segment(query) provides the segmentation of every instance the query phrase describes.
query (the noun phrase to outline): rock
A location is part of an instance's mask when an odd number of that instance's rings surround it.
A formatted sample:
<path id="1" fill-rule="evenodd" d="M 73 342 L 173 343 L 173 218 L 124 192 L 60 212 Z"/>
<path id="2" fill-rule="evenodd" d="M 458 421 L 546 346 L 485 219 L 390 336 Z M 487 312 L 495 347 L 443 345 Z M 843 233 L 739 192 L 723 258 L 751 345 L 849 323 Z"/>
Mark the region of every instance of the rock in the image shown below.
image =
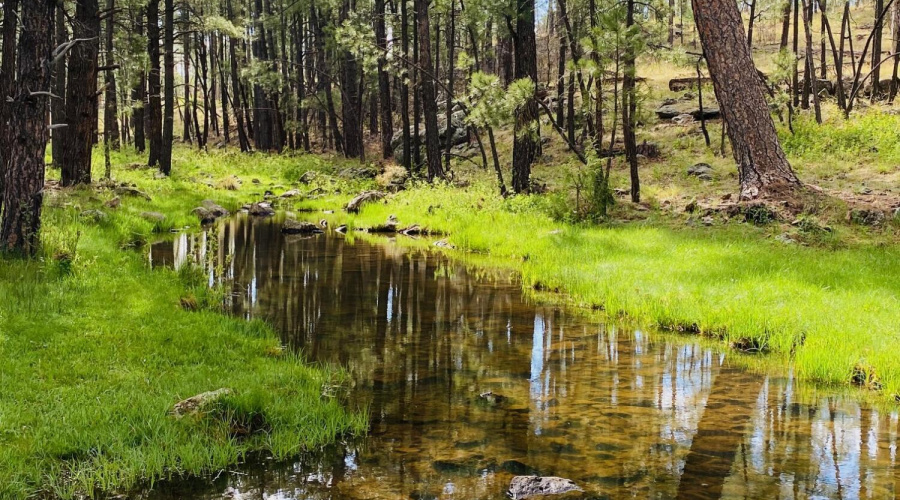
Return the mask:
<path id="1" fill-rule="evenodd" d="M 252 178 L 254 179 L 251 179 L 251 183 L 254 184 L 259 184 L 262 182 L 258 179 L 256 178 Z"/>
<path id="2" fill-rule="evenodd" d="M 157 223 L 162 222 L 167 218 L 164 214 L 157 212 L 150 211 L 140 212 L 140 217 L 151 222 L 155 222 Z"/>
<path id="3" fill-rule="evenodd" d="M 119 186 L 114 190 L 115 194 L 120 195 L 125 195 L 139 197 L 143 198 L 151 202 L 151 197 L 145 193 L 134 187 L 128 186 Z"/>
<path id="4" fill-rule="evenodd" d="M 285 234 L 304 234 L 306 235 L 322 233 L 322 230 L 315 224 L 304 221 L 298 221 L 289 219 L 284 222 L 281 232 Z"/>
<path id="5" fill-rule="evenodd" d="M 780 242 L 786 245 L 792 245 L 797 243 L 795 239 L 794 239 L 787 233 L 782 233 L 775 237 L 775 240 Z"/>
<path id="6" fill-rule="evenodd" d="M 685 113 L 672 118 L 673 122 L 680 125 L 687 125 L 695 122 L 694 117 L 690 114 Z"/>
<path id="7" fill-rule="evenodd" d="M 361 207 L 366 203 L 383 199 L 386 195 L 382 192 L 378 191 L 364 191 L 351 200 L 344 208 L 348 212 L 358 213 Z"/>
<path id="8" fill-rule="evenodd" d="M 104 212 L 100 210 L 92 209 L 81 211 L 79 216 L 84 219 L 94 222 L 102 222 L 108 219 L 108 215 Z"/>
<path id="9" fill-rule="evenodd" d="M 660 106 L 656 111 L 657 116 L 662 119 L 673 119 L 681 115 L 687 114 L 691 115 L 694 119 L 698 119 L 702 118 L 709 119 L 718 118 L 720 115 L 720 110 L 718 106 L 714 104 L 704 104 L 702 113 L 697 103 L 686 101 L 680 101 L 676 104 Z"/>
<path id="10" fill-rule="evenodd" d="M 114 209 L 118 208 L 121 204 L 121 199 L 117 196 L 112 199 L 106 202 L 105 206 L 109 208 Z"/>
<path id="11" fill-rule="evenodd" d="M 196 207 L 190 212 L 197 216 L 201 224 L 208 224 L 213 222 L 217 219 L 211 212 L 211 211 L 203 207 Z"/>
<path id="12" fill-rule="evenodd" d="M 401 229 L 398 232 L 404 235 L 409 236 L 414 236 L 427 235 L 432 233 L 428 229 L 421 226 L 417 224 L 412 225 Z"/>
<path id="13" fill-rule="evenodd" d="M 376 167 L 370 166 L 361 166 L 357 167 L 349 167 L 342 170 L 337 174 L 340 177 L 350 179 L 373 179 L 380 173 Z"/>
<path id="14" fill-rule="evenodd" d="M 308 170 L 301 175 L 298 181 L 303 184 L 308 184 L 312 181 L 317 177 L 317 172 L 310 170 Z"/>
<path id="15" fill-rule="evenodd" d="M 190 414 L 195 414 L 202 410 L 207 406 L 232 393 L 231 389 L 225 388 L 221 388 L 217 390 L 205 392 L 179 402 L 177 402 L 169 413 L 177 417 L 181 417 Z"/>
<path id="16" fill-rule="evenodd" d="M 673 98 L 667 98 L 669 99 L 665 99 L 662 103 L 662 105 L 670 105 L 677 104 L 678 102 L 678 100 Z"/>
<path id="17" fill-rule="evenodd" d="M 299 190 L 295 189 L 291 189 L 281 194 L 280 197 L 284 199 L 291 198 L 298 196 L 301 194 Z"/>
<path id="18" fill-rule="evenodd" d="M 207 199 L 201 202 L 202 207 L 209 211 L 214 218 L 218 218 L 223 217 L 230 215 L 230 213 L 228 210 L 212 201 Z"/>
<path id="19" fill-rule="evenodd" d="M 164 174 L 166 173 L 160 172 L 159 171 L 154 173 L 153 177 L 155 180 L 159 180 L 168 178 L 168 175 Z"/>
<path id="20" fill-rule="evenodd" d="M 879 226 L 883 224 L 885 220 L 885 213 L 879 210 L 873 209 L 852 209 L 848 214 L 848 219 L 851 223 L 860 225 L 871 226 Z"/>
<path id="21" fill-rule="evenodd" d="M 328 226 L 328 221 L 324 219 L 321 219 L 319 222 L 319 226 L 323 228 L 327 228 Z"/>
<path id="22" fill-rule="evenodd" d="M 701 221 L 704 225 L 709 226 L 713 225 L 714 221 L 714 218 L 710 215 L 708 215 L 701 218 Z"/>
<path id="23" fill-rule="evenodd" d="M 441 248 L 450 249 L 456 249 L 456 247 L 446 239 L 442 239 L 435 242 L 434 246 Z"/>
<path id="24" fill-rule="evenodd" d="M 386 221 L 385 224 L 373 227 L 368 230 L 369 233 L 396 233 L 398 229 L 398 220 L 394 215 L 390 215 Z"/>
<path id="25" fill-rule="evenodd" d="M 347 226 L 343 224 L 336 227 L 334 231 L 342 234 L 346 233 L 347 229 Z"/>
<path id="26" fill-rule="evenodd" d="M 526 499 L 551 495 L 557 495 L 577 491 L 584 491 L 571 480 L 558 477 L 549 476 L 545 477 L 535 476 L 516 476 L 512 478 L 508 492 L 508 495 L 514 500 Z"/>
<path id="27" fill-rule="evenodd" d="M 698 163 L 688 168 L 687 173 L 689 176 L 693 176 L 698 178 L 702 180 L 711 180 L 713 171 L 712 167 L 708 164 L 704 163 Z"/>
<path id="28" fill-rule="evenodd" d="M 248 213 L 253 216 L 266 217 L 275 215 L 275 211 L 269 203 L 265 202 L 258 202 L 250 205 L 248 209 Z"/>

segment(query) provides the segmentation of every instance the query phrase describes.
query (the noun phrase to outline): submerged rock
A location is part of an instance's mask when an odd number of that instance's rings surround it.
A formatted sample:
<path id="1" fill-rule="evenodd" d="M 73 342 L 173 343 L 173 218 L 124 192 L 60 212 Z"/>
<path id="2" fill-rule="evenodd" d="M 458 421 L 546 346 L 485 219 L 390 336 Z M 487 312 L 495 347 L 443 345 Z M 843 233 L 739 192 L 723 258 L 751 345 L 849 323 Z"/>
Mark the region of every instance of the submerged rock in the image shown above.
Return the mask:
<path id="1" fill-rule="evenodd" d="M 369 202 L 383 199 L 386 195 L 385 193 L 378 191 L 364 191 L 355 197 L 345 206 L 345 210 L 348 212 L 358 213 L 363 205 Z"/>
<path id="2" fill-rule="evenodd" d="M 286 234 L 306 234 L 306 235 L 322 233 L 322 230 L 315 224 L 304 221 L 298 221 L 289 219 L 284 222 L 281 231 Z"/>
<path id="3" fill-rule="evenodd" d="M 179 402 L 175 404 L 170 412 L 173 416 L 180 417 L 190 414 L 195 414 L 203 409 L 210 404 L 232 393 L 231 389 L 225 388 L 221 388 L 217 390 L 205 392 Z"/>
<path id="4" fill-rule="evenodd" d="M 563 478 L 550 476 L 546 477 L 534 476 L 516 476 L 511 481 L 508 494 L 513 500 L 519 500 L 561 494 L 583 490 L 579 487 L 571 480 Z"/>
<path id="5" fill-rule="evenodd" d="M 442 240 L 435 241 L 434 246 L 441 248 L 450 249 L 456 249 L 456 246 L 451 243 L 450 243 L 448 239 L 442 239 Z"/>
<path id="6" fill-rule="evenodd" d="M 505 403 L 508 399 L 507 397 L 500 394 L 494 393 L 490 391 L 479 394 L 479 401 L 480 401 L 491 406 L 496 406 Z"/>

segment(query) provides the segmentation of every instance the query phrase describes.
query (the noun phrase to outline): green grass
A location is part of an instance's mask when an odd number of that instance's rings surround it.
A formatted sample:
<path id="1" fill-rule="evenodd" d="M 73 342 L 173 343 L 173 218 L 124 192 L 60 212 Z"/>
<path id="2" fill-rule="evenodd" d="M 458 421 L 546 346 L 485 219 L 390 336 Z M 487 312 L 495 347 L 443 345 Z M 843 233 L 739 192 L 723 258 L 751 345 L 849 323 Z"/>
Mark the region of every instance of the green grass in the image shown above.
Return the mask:
<path id="1" fill-rule="evenodd" d="M 116 155 L 115 178 L 137 183 L 153 200 L 122 196 L 122 206 L 114 211 L 101 205 L 113 195 L 105 190 L 80 189 L 51 194 L 44 209 L 43 254 L 34 261 L 0 257 L 0 381 L 0 498 L 17 498 L 35 495 L 71 498 L 106 491 L 121 491 L 176 475 L 215 472 L 239 461 L 250 452 L 261 451 L 278 458 L 328 443 L 343 434 L 363 432 L 368 422 L 365 409 L 345 409 L 330 387 L 343 385 L 346 374 L 335 368 L 307 366 L 298 356 L 283 352 L 275 332 L 263 323 L 232 318 L 202 304 L 216 304 L 215 296 L 192 271 L 149 270 L 144 251 L 124 248 L 159 237 L 153 233 L 197 223 L 189 211 L 207 196 L 233 209 L 242 200 L 254 200 L 252 189 L 262 191 L 277 179 L 289 178 L 307 169 L 322 169 L 325 164 L 312 158 L 264 158 L 264 168 L 233 155 L 206 156 L 179 149 L 177 166 L 183 167 L 170 179 L 153 180 L 152 171 L 123 169 L 123 165 L 138 160 L 129 154 Z M 177 419 L 167 414 L 174 402 L 224 386 L 234 392 L 200 416 Z M 247 177 L 240 191 L 219 191 L 206 187 L 203 172 L 216 179 L 232 173 Z M 78 217 L 87 208 L 104 210 L 109 218 L 97 223 Z M 139 216 L 145 210 L 162 211 L 168 218 L 161 224 L 149 223 Z M 194 296 L 202 308 L 191 312 L 180 307 L 181 297 Z M 251 184 L 251 175 L 262 180 L 259 186 Z"/>

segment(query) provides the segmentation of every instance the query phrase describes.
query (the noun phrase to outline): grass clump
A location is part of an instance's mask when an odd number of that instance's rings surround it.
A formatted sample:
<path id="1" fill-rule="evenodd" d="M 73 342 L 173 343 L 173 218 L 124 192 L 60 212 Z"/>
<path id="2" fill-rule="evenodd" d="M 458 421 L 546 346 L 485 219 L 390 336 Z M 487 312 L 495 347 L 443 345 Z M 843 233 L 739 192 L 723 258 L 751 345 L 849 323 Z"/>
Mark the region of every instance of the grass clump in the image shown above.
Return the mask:
<path id="1" fill-rule="evenodd" d="M 267 324 L 222 315 L 203 277 L 189 270 L 150 269 L 141 250 L 121 250 L 152 239 L 155 226 L 140 215 L 149 209 L 164 214 L 170 227 L 195 226 L 198 222 L 189 211 L 207 197 L 234 209 L 241 201 L 234 192 L 206 187 L 202 171 L 218 177 L 225 169 L 272 184 L 296 163 L 321 169 L 318 160 L 298 158 L 271 160 L 259 173 L 228 157 L 227 165 L 179 149 L 178 165 L 192 164 L 169 179 L 154 179 L 150 170 L 118 168 L 132 159 L 127 153 L 117 155 L 116 182 L 134 182 L 152 198 L 123 197 L 117 209 L 103 205 L 114 194 L 85 188 L 50 193 L 45 207 L 41 258 L 28 260 L 0 257 L 0 380 L 0 498 L 45 496 L 69 498 L 121 491 L 169 477 L 218 471 L 258 450 L 283 458 L 330 442 L 341 434 L 362 432 L 368 423 L 365 412 L 345 409 L 338 398 L 322 396 L 332 386 L 344 383 L 344 373 L 333 369 L 309 366 L 296 356 L 282 353 L 278 337 Z M 169 414 L 175 402 L 219 387 L 231 389 L 231 395 L 197 418 L 176 418 Z M 105 216 L 81 217 L 84 210 L 99 210 Z"/>

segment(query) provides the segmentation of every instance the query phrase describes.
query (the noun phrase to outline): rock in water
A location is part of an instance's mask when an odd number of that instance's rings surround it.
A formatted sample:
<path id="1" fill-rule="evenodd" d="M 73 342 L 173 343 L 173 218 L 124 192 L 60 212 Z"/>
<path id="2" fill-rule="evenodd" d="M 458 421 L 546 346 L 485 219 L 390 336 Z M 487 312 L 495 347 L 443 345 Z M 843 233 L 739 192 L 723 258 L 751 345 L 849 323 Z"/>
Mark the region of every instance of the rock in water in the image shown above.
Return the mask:
<path id="1" fill-rule="evenodd" d="M 201 206 L 210 212 L 210 213 L 214 218 L 218 218 L 227 216 L 230 214 L 228 210 L 212 201 L 207 199 L 201 202 Z"/>
<path id="2" fill-rule="evenodd" d="M 231 389 L 225 388 L 221 388 L 217 390 L 205 392 L 176 403 L 170 412 L 173 416 L 180 417 L 190 414 L 195 414 L 211 403 L 215 402 L 223 397 L 232 393 Z"/>
<path id="3" fill-rule="evenodd" d="M 282 227 L 282 233 L 289 234 L 307 234 L 305 235 L 322 233 L 322 230 L 316 225 L 312 223 L 304 221 L 289 220 L 285 221 Z"/>
<path id="4" fill-rule="evenodd" d="M 263 217 L 275 215 L 275 211 L 269 203 L 265 202 L 259 202 L 257 203 L 253 203 L 248 209 L 249 214 L 253 216 L 258 216 Z"/>
<path id="5" fill-rule="evenodd" d="M 383 199 L 386 195 L 382 192 L 378 191 L 364 191 L 351 200 L 344 209 L 348 212 L 358 213 L 361 207 L 366 203 Z"/>
<path id="6" fill-rule="evenodd" d="M 513 500 L 518 500 L 541 497 L 551 495 L 556 495 L 583 490 L 572 481 L 564 478 L 548 476 L 549 477 L 533 476 L 515 476 L 511 481 L 508 493 Z"/>

